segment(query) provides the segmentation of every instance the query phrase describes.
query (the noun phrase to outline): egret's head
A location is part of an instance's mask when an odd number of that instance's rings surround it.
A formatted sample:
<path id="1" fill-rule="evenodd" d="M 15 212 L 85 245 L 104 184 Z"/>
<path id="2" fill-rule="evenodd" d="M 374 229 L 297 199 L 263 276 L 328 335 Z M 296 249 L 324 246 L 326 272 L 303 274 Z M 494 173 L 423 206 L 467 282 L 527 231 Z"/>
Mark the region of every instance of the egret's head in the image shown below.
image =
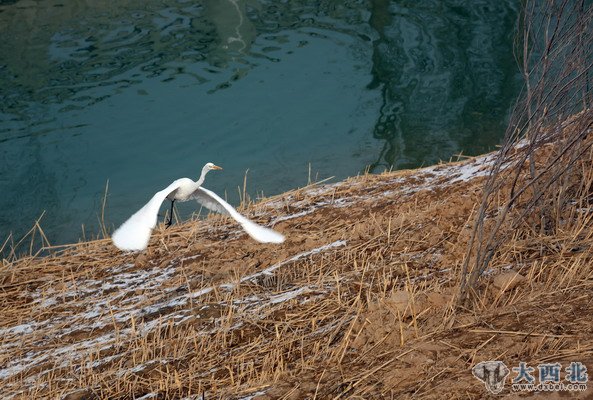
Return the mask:
<path id="1" fill-rule="evenodd" d="M 205 169 L 210 170 L 222 170 L 222 168 L 212 163 L 208 163 L 205 165 Z"/>

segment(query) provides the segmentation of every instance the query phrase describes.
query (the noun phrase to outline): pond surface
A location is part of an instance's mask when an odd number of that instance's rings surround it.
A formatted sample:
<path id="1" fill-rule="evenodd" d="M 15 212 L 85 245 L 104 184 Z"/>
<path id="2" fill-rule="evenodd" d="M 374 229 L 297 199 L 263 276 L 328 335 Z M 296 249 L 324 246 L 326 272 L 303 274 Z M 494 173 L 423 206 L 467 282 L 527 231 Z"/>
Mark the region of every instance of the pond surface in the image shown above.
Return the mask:
<path id="1" fill-rule="evenodd" d="M 6 0 L 0 2 L 0 236 L 20 238 L 43 213 L 41 225 L 51 244 L 65 243 L 98 234 L 100 219 L 112 230 L 161 189 L 178 177 L 197 178 L 203 164 L 210 161 L 225 168 L 209 174 L 205 185 L 237 205 L 247 169 L 247 193 L 271 195 L 332 176 L 339 179 L 369 170 L 373 172 L 432 164 L 459 154 L 473 155 L 492 150 L 502 137 L 510 109 L 520 91 L 521 79 L 512 50 L 519 4 L 515 1 L 271 1 L 249 0 L 158 1 Z M 186 203 L 180 207 L 183 217 L 196 208 Z M 102 203 L 107 181 L 109 185 L 103 218 Z"/>

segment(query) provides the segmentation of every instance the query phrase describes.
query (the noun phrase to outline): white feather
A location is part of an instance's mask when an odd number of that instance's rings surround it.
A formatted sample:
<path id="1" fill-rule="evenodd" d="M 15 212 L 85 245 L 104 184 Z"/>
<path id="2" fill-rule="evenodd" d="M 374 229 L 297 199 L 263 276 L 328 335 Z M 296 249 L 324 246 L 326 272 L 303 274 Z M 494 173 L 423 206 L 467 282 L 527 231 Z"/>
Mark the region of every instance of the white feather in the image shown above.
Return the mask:
<path id="1" fill-rule="evenodd" d="M 158 212 L 163 202 L 167 198 L 185 202 L 190 199 L 195 199 L 209 209 L 218 212 L 227 214 L 234 218 L 253 239 L 265 243 L 281 243 L 286 239 L 283 235 L 273 230 L 261 226 L 241 215 L 229 204 L 214 193 L 199 186 L 203 183 L 206 173 L 211 169 L 221 169 L 208 162 L 204 167 L 199 180 L 195 182 L 187 178 L 182 178 L 175 181 L 166 188 L 156 193 L 151 200 L 121 225 L 112 236 L 113 243 L 121 250 L 128 251 L 139 251 L 147 248 L 152 231 L 157 223 Z"/>
<path id="2" fill-rule="evenodd" d="M 271 229 L 269 229 L 259 225 L 245 217 L 239 213 L 229 204 L 213 192 L 200 186 L 194 193 L 193 197 L 199 202 L 207 208 L 213 211 L 229 214 L 232 218 L 236 220 L 251 237 L 257 241 L 264 243 L 280 243 L 284 242 L 285 238 L 283 235 Z"/>
<path id="3" fill-rule="evenodd" d="M 143 250 L 147 247 L 152 231 L 156 225 L 159 210 L 162 203 L 170 193 L 178 189 L 182 183 L 177 180 L 164 189 L 158 192 L 152 197 L 150 201 L 134 214 L 117 229 L 112 236 L 113 243 L 121 250 L 130 251 L 136 251 Z"/>

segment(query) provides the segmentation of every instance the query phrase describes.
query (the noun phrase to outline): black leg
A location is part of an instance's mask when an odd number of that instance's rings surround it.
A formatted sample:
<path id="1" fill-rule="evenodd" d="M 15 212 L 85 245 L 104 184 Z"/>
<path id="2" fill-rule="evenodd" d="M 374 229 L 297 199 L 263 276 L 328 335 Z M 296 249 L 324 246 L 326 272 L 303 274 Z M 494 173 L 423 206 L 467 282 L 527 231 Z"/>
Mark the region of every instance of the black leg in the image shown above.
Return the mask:
<path id="1" fill-rule="evenodd" d="M 168 221 L 165 223 L 166 227 L 167 228 L 171 226 L 172 225 L 173 211 L 174 204 L 175 200 L 171 200 L 171 207 Z"/>

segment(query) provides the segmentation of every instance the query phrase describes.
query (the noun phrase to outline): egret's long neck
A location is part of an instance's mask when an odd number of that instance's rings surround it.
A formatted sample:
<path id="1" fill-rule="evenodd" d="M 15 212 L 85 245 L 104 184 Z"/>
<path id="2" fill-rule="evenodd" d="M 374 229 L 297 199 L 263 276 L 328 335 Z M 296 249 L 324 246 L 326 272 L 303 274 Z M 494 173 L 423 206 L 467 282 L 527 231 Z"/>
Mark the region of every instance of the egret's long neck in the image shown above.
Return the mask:
<path id="1" fill-rule="evenodd" d="M 204 167 L 201 172 L 201 174 L 197 182 L 196 181 L 196 186 L 201 186 L 203 183 L 205 179 L 205 177 L 209 170 L 207 167 Z"/>

